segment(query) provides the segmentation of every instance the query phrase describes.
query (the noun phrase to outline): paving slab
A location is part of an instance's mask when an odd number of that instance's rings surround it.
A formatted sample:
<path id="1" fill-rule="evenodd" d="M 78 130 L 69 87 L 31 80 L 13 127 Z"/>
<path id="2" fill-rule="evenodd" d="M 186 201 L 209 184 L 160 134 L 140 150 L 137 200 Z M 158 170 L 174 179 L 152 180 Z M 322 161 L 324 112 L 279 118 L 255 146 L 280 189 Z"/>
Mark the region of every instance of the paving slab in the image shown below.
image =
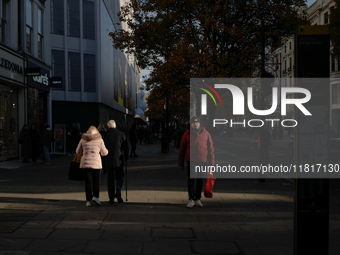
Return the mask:
<path id="1" fill-rule="evenodd" d="M 117 254 L 121 253 L 124 254 L 141 254 L 141 253 L 143 247 L 143 243 L 142 242 L 134 241 L 118 241 L 106 240 L 103 240 L 99 241 L 89 241 L 83 251 L 86 252 L 106 253 Z"/>
<path id="2" fill-rule="evenodd" d="M 25 248 L 26 251 L 32 251 L 61 252 L 82 252 L 85 246 L 88 242 L 88 240 L 62 239 L 35 239 L 27 246 Z"/>
<path id="3" fill-rule="evenodd" d="M 235 243 L 226 241 L 222 242 L 212 241 L 192 241 L 191 244 L 193 252 L 197 253 L 210 254 L 241 254 L 241 251 L 240 251 Z"/>
<path id="4" fill-rule="evenodd" d="M 174 240 L 170 239 L 166 240 L 162 239 L 163 240 L 158 240 L 154 242 L 143 242 L 143 250 L 142 254 L 191 254 L 191 247 L 189 241 L 185 240 Z"/>

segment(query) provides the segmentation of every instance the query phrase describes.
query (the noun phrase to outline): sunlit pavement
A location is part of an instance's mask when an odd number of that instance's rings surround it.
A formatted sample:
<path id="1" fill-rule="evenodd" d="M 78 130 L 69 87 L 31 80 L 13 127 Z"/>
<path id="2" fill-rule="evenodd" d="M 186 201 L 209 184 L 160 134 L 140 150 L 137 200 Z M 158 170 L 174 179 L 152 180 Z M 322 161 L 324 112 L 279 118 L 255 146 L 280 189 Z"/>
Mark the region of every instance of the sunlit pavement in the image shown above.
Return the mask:
<path id="1" fill-rule="evenodd" d="M 265 183 L 258 183 L 256 179 L 218 179 L 215 184 L 213 199 L 202 198 L 203 208 L 186 209 L 187 199 L 186 171 L 180 171 L 177 165 L 178 150 L 171 145 L 169 153 L 161 153 L 161 144 L 142 145 L 137 144 L 137 156 L 128 160 L 127 189 L 127 196 L 125 183 L 123 194 L 124 203 L 109 204 L 106 187 L 106 176 L 102 175 L 100 199 L 102 206 L 85 207 L 84 183 L 67 180 L 68 167 L 72 158 L 65 156 L 52 160 L 52 165 L 46 165 L 41 162 L 28 164 L 19 167 L 15 166 L 0 167 L 0 254 L 40 255 L 67 254 L 71 255 L 82 254 L 242 254 L 250 255 L 267 254 L 285 255 L 293 253 L 294 185 L 283 179 L 267 179 Z M 340 247 L 340 201 L 338 194 L 339 180 L 331 180 L 330 195 L 330 254 L 338 254 Z"/>

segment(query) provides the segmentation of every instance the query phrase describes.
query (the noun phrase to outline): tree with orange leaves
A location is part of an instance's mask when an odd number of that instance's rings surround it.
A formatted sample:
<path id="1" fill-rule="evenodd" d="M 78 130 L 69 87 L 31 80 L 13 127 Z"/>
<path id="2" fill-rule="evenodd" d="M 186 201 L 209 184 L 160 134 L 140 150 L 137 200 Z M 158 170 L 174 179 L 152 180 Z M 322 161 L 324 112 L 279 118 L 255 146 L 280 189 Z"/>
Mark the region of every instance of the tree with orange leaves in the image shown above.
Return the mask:
<path id="1" fill-rule="evenodd" d="M 145 81 L 149 89 L 158 84 L 167 88 L 187 86 L 190 78 L 197 77 L 250 77 L 256 65 L 261 47 L 261 20 L 265 22 L 266 40 L 266 45 L 278 46 L 282 38 L 291 35 L 296 24 L 305 24 L 305 19 L 299 15 L 294 7 L 301 4 L 301 0 L 194 0 L 187 1 L 173 0 L 132 0 L 121 8 L 119 15 L 120 20 L 127 23 L 128 28 L 115 31 L 109 34 L 113 39 L 113 46 L 135 55 L 141 68 L 151 67 L 152 71 L 149 79 Z"/>

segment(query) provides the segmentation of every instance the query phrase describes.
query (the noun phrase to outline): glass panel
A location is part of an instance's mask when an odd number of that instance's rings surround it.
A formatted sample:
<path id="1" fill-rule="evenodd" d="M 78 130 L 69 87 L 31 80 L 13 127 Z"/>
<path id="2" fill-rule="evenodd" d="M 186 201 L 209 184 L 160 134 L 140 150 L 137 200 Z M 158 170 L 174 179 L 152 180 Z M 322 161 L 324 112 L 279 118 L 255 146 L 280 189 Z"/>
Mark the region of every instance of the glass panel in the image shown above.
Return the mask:
<path id="1" fill-rule="evenodd" d="M 17 120 L 17 108 L 18 110 L 17 101 L 17 89 L 4 85 L 0 85 L 0 161 L 4 161 L 10 158 L 14 158 L 18 156 L 18 143 L 17 141 L 19 133 L 17 125 L 18 121 Z"/>
<path id="2" fill-rule="evenodd" d="M 95 55 L 85 54 L 84 55 L 84 91 L 87 92 L 96 92 L 96 80 L 95 59 Z"/>
<path id="3" fill-rule="evenodd" d="M 72 91 L 81 91 L 81 78 L 80 80 L 81 74 L 80 55 L 80 53 L 69 52 L 68 54 L 69 60 L 69 90 Z"/>
<path id="4" fill-rule="evenodd" d="M 94 4 L 95 3 L 84 0 L 83 3 L 83 35 L 85 39 L 95 39 L 95 27 L 94 25 L 95 21 L 94 14 Z"/>
<path id="5" fill-rule="evenodd" d="M 58 0 L 52 0 L 51 3 L 51 16 L 52 14 L 51 23 L 51 33 L 63 35 L 64 33 L 64 4 L 63 6 L 64 1 Z"/>
<path id="6" fill-rule="evenodd" d="M 26 27 L 26 49 L 27 53 L 31 53 L 31 28 L 27 26 Z"/>
<path id="7" fill-rule="evenodd" d="M 80 37 L 80 11 L 79 0 L 68 0 L 68 35 L 74 37 Z"/>
<path id="8" fill-rule="evenodd" d="M 63 78 L 62 83 L 62 88 L 54 88 L 52 89 L 59 90 L 65 90 L 65 55 L 64 51 L 52 50 L 52 62 L 53 76 L 60 77 L 62 77 Z"/>
<path id="9" fill-rule="evenodd" d="M 30 0 L 26 0 L 26 24 L 31 27 L 32 27 L 32 2 Z"/>

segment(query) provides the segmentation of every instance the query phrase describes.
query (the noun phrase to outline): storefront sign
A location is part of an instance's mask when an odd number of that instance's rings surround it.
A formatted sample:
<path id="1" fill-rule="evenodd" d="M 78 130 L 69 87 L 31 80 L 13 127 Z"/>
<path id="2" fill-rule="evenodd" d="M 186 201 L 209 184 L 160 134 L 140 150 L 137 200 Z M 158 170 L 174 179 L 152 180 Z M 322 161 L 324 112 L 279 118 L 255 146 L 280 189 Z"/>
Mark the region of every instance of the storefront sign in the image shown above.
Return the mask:
<path id="1" fill-rule="evenodd" d="M 41 74 L 41 69 L 38 67 L 29 67 L 27 68 L 26 69 L 26 76 L 40 76 Z"/>
<path id="2" fill-rule="evenodd" d="M 27 82 L 30 87 L 33 87 L 37 89 L 47 91 L 47 93 L 50 89 L 50 71 L 33 63 L 29 61 L 28 62 L 28 68 L 25 70 L 31 70 L 31 74 L 34 74 L 34 70 L 36 70 L 36 72 L 35 73 L 39 75 L 33 75 L 29 76 L 28 73 L 26 73 L 27 77 Z M 40 76 L 38 71 L 38 70 L 40 71 Z"/>
<path id="3" fill-rule="evenodd" d="M 51 77 L 50 82 L 51 84 L 49 85 L 53 88 L 62 88 L 62 77 Z"/>
<path id="4" fill-rule="evenodd" d="M 21 83 L 24 83 L 24 63 L 23 59 L 13 54 L 8 51 L 1 48 L 0 49 L 0 75 L 10 79 L 13 80 L 17 81 Z"/>

